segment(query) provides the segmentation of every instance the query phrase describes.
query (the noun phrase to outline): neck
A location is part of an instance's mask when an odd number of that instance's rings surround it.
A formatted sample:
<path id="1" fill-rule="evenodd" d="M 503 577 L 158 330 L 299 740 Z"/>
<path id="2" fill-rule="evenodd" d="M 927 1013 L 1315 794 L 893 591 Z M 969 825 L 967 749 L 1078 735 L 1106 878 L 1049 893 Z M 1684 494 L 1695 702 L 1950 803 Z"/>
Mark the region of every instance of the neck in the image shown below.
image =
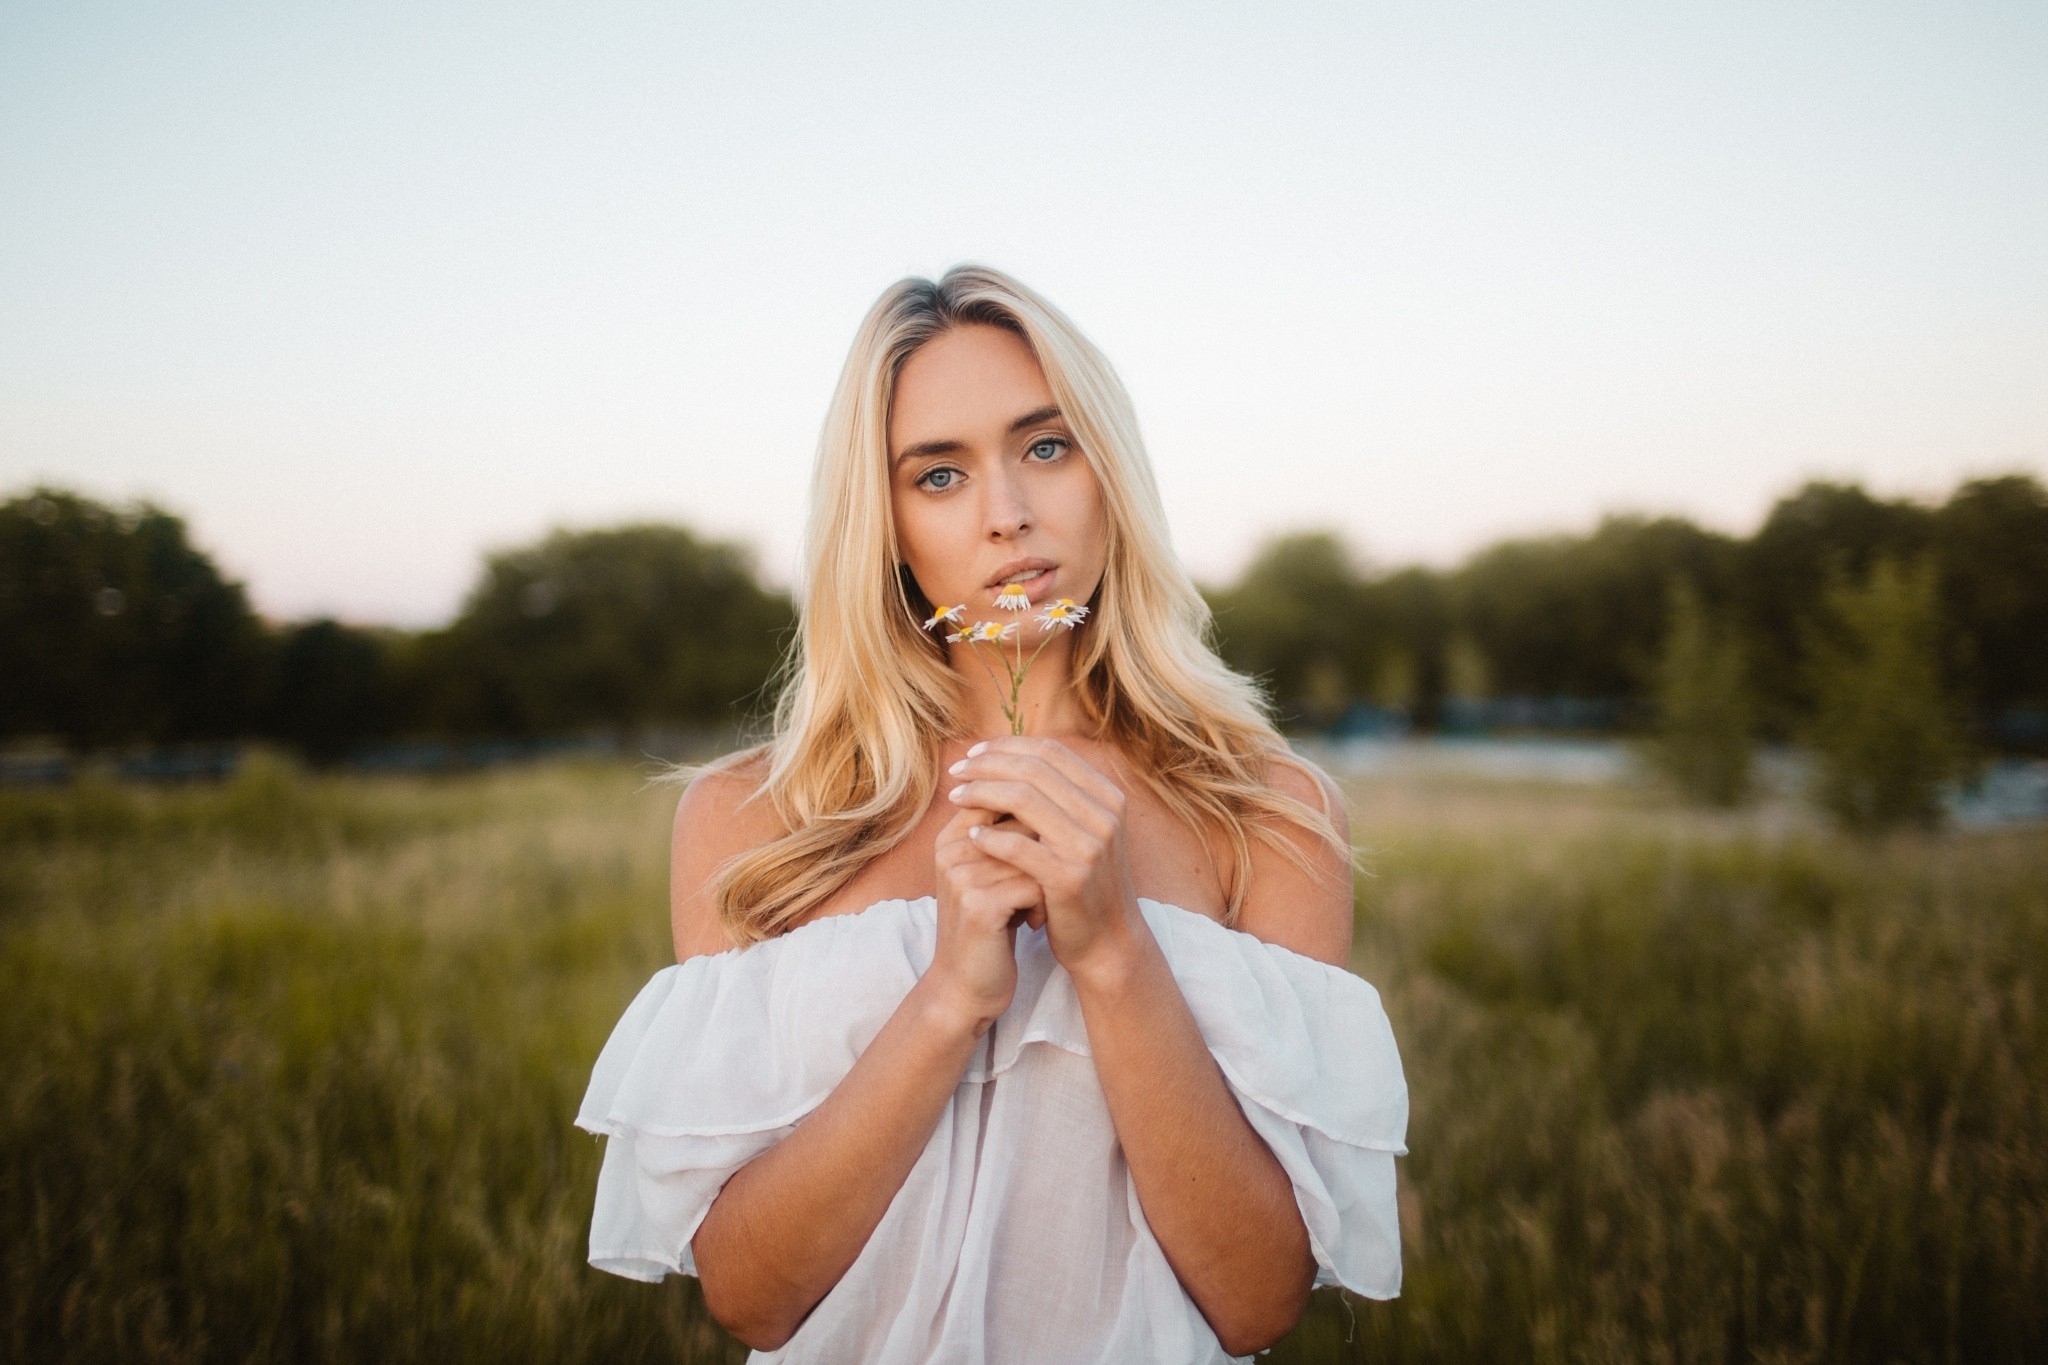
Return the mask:
<path id="1" fill-rule="evenodd" d="M 1026 735 L 1055 736 L 1079 733 L 1091 728 L 1073 685 L 1074 640 L 1072 631 L 1058 630 L 1049 638 L 1022 631 L 1022 658 L 1030 665 L 1017 699 Z M 949 663 L 963 679 L 963 705 L 966 733 L 973 741 L 1011 734 L 1011 723 L 1003 708 L 1010 700 L 1009 670 L 1018 664 L 1017 642 L 1001 645 L 1002 658 L 996 657 L 997 646 L 958 644 L 948 646 Z"/>

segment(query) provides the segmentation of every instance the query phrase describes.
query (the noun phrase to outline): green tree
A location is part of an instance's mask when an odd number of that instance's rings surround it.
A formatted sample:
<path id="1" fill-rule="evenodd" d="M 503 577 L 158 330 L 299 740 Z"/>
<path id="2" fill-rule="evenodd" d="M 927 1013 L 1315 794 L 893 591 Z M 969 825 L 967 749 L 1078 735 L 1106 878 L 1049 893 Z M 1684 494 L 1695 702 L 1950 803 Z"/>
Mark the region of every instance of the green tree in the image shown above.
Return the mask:
<path id="1" fill-rule="evenodd" d="M 1305 532 L 1278 538 L 1265 544 L 1235 586 L 1211 595 L 1221 654 L 1232 667 L 1263 682 L 1282 721 L 1328 724 L 1353 700 L 1370 692 L 1383 641 L 1366 614 L 1362 578 L 1342 540 L 1329 532 Z"/>
<path id="2" fill-rule="evenodd" d="M 2048 490 L 2030 476 L 2008 476 L 1966 482 L 1934 514 L 1933 545 L 1940 566 L 1942 611 L 1949 638 L 1947 653 L 1960 687 L 1979 718 L 2021 708 L 2048 709 Z"/>
<path id="3" fill-rule="evenodd" d="M 1361 615 L 1380 636 L 1373 660 L 1369 698 L 1405 713 L 1417 728 L 1434 729 L 1439 724 L 1443 700 L 1448 693 L 1454 622 L 1452 593 L 1443 573 L 1425 567 L 1409 566 L 1368 582 L 1363 586 Z"/>
<path id="4" fill-rule="evenodd" d="M 1880 557 L 1860 584 L 1838 576 L 1825 594 L 1823 622 L 1809 635 L 1808 678 L 1816 709 L 1807 736 L 1815 758 L 1815 795 L 1820 804 L 1850 828 L 1872 830 L 1906 823 L 1932 827 L 1941 818 L 1940 786 L 1962 769 L 1963 749 L 1953 707 L 1943 683 L 1938 641 L 1937 568 L 1926 557 L 1906 564 Z"/>
<path id="5" fill-rule="evenodd" d="M 1732 573 L 1735 542 L 1678 518 L 1610 516 L 1589 535 L 1563 535 L 1498 543 L 1474 555 L 1456 573 L 1459 624 L 1483 654 L 1495 695 L 1640 699 L 1665 629 L 1667 585 L 1677 576 L 1705 587 L 1719 600 Z"/>
<path id="6" fill-rule="evenodd" d="M 1743 630 L 1754 651 L 1751 660 L 1763 729 L 1780 736 L 1796 732 L 1813 716 L 1816 700 L 1807 686 L 1811 676 L 1801 667 L 1807 641 L 1826 611 L 1823 597 L 1835 573 L 1859 580 L 1883 557 L 1900 563 L 1916 559 L 1928 550 L 1933 532 L 1932 511 L 1909 502 L 1876 499 L 1858 485 L 1815 481 L 1777 501 L 1756 533 L 1740 547 L 1737 594 Z"/>
<path id="7" fill-rule="evenodd" d="M 1738 805 L 1750 791 L 1753 712 L 1744 653 L 1738 633 L 1725 621 L 1710 617 L 1694 584 L 1679 578 L 1670 589 L 1664 647 L 1655 667 L 1656 732 L 1647 749 L 1652 762 L 1691 802 L 1724 807 Z"/>
<path id="8" fill-rule="evenodd" d="M 262 708 L 263 732 L 288 744 L 313 764 L 329 764 L 345 758 L 362 744 L 400 729 L 405 718 L 399 709 L 392 656 L 396 633 L 358 628 L 323 618 L 284 627 L 273 639 Z"/>
<path id="9" fill-rule="evenodd" d="M 536 545 L 493 555 L 456 621 L 407 652 L 406 689 L 438 727 L 461 733 L 515 736 L 675 724 L 724 726 L 740 721 L 742 708 L 757 698 L 780 659 L 794 616 L 789 598 L 759 586 L 745 552 L 735 545 L 703 540 L 682 527 L 644 524 L 587 532 L 557 532 Z"/>
<path id="10" fill-rule="evenodd" d="M 240 585 L 225 579 L 207 555 L 191 544 L 181 520 L 147 503 L 117 509 L 62 490 L 41 487 L 0 504 L 0 736 L 51 736 L 79 749 L 138 742 L 171 742 L 232 737 L 249 732 L 261 664 L 262 631 Z"/>

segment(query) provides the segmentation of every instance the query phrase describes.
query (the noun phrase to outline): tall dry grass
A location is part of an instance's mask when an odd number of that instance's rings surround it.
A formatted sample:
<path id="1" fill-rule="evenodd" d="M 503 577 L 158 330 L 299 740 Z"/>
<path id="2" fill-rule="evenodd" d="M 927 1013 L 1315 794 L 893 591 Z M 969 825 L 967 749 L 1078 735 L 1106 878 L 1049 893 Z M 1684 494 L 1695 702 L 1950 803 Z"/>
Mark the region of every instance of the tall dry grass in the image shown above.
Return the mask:
<path id="1" fill-rule="evenodd" d="M 453 780 L 312 779 L 261 764 L 227 787 L 172 793 L 98 787 L 0 800 L 0 1359 L 69 1361 L 727 1360 L 737 1355 L 684 1281 L 650 1288 L 594 1273 L 581 1261 L 598 1148 L 569 1122 L 604 1034 L 645 976 L 667 959 L 663 880 L 669 800 L 623 767 L 563 765 Z M 2048 835 L 1945 836 L 1856 844 L 1792 818 L 1689 816 L 1634 793 L 1409 785 L 1358 788 L 1354 823 L 1376 869 L 1361 891 L 1358 965 L 1386 993 L 1415 1094 L 1410 1157 L 1403 1165 L 1408 1289 L 1396 1304 L 1349 1304 L 1327 1291 L 1272 1360 L 2020 1360 L 2048 1358 Z"/>
<path id="2" fill-rule="evenodd" d="M 1407 1286 L 1398 1304 L 1356 1308 L 1325 1300 L 1278 1358 L 1581 1361 L 2018 1361 L 2048 1359 L 2048 833 L 1912 836 L 1877 844 L 1849 841 L 1782 812 L 1713 818 L 1663 808 L 1642 793 L 1465 788 L 1426 792 L 1360 789 L 1354 827 L 1380 851 L 1362 894 L 1357 966 L 1383 986 L 1411 1078 L 1413 1155 L 1403 1164 Z"/>
<path id="3" fill-rule="evenodd" d="M 664 909 L 668 795 L 641 793 L 629 769 L 566 766 L 453 781 L 308 780 L 262 765 L 218 791 L 143 793 L 106 788 L 0 802 L 0 1056 L 0 1358 L 27 1361 L 718 1361 L 736 1357 L 685 1281 L 651 1289 L 592 1272 L 582 1262 L 599 1148 L 569 1124 L 597 1049 L 626 1001 L 668 952 Z"/>

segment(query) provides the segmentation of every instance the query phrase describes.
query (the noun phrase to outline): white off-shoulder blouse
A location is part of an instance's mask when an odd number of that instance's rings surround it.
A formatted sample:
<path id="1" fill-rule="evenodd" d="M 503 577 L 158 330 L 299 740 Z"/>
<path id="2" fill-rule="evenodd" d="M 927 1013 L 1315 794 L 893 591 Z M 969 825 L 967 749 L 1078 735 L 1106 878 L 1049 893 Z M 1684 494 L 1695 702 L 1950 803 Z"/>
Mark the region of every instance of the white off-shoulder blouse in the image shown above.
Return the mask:
<path id="1" fill-rule="evenodd" d="M 1038 929 L 1018 932 L 1015 1000 L 986 1037 L 906 1180 L 851 1268 L 783 1347 L 756 1362 L 1212 1362 L 1229 1360 L 1150 1233 L 1110 1121 L 1074 988 Z M 593 1266 L 640 1280 L 695 1273 L 690 1240 L 728 1177 L 793 1130 L 837 1085 L 933 959 L 937 903 L 930 897 L 814 920 L 774 940 L 661 969 L 632 1002 L 598 1058 L 577 1124 L 606 1138 L 589 1247 Z M 1408 1095 L 1392 1032 L 1375 988 L 1357 977 L 1165 903 L 1139 902 L 1229 1088 L 1291 1179 L 1323 1283 L 1379 1299 L 1395 1296 L 1401 1282 L 1394 1157 L 1403 1154 Z"/>

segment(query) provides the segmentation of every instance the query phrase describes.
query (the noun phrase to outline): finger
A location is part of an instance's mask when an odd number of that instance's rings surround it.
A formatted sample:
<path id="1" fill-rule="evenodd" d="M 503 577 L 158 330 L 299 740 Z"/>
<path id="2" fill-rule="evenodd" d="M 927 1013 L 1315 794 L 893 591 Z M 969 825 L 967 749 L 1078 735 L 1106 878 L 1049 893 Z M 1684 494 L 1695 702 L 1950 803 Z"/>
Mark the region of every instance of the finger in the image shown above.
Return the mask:
<path id="1" fill-rule="evenodd" d="M 977 837 L 972 862 L 964 862 L 948 872 L 947 886 L 957 894 L 1026 884 L 1028 890 L 1036 886 L 1016 868 L 979 850 Z"/>
<path id="2" fill-rule="evenodd" d="M 969 749 L 967 761 L 990 755 L 1029 755 L 1045 762 L 1098 801 L 1113 808 L 1120 805 L 1124 796 L 1122 788 L 1111 778 L 1072 749 L 1056 740 L 1029 736 L 1009 736 L 988 740 Z"/>
<path id="3" fill-rule="evenodd" d="M 962 904 L 974 907 L 976 911 L 1001 916 L 1013 915 L 1043 905 L 1043 891 L 1039 884 L 1011 869 L 1006 869 L 1009 875 L 999 880 L 959 893 Z"/>
<path id="4" fill-rule="evenodd" d="M 973 829 L 986 829 L 990 826 L 979 825 L 970 827 L 970 836 L 962 838 L 957 845 L 947 848 L 936 863 L 942 886 L 951 893 L 958 894 L 1014 880 L 1029 881 L 1016 868 L 986 854 L 971 833 Z M 1014 823 L 1007 828 L 1022 829 Z"/>
<path id="5" fill-rule="evenodd" d="M 1042 904 L 1045 898 L 1044 887 L 1012 865 L 976 851 L 977 866 L 952 875 L 942 881 L 939 888 L 940 902 L 985 904 L 998 903 L 1009 913 Z"/>
<path id="6" fill-rule="evenodd" d="M 961 831 L 953 837 L 941 839 L 934 847 L 934 868 L 942 876 L 949 876 L 959 869 L 981 861 L 983 857 L 975 847 L 967 832 L 968 826 L 963 825 Z"/>
<path id="7" fill-rule="evenodd" d="M 1023 834 L 997 827 L 984 827 L 973 837 L 975 842 L 989 857 L 1010 865 L 1030 878 L 1040 887 L 1072 880 L 1069 862 L 1040 841 Z"/>
<path id="8" fill-rule="evenodd" d="M 1006 822 L 1019 830 L 1024 827 L 1007 814 L 981 807 L 964 807 L 947 824 L 935 849 L 935 866 L 944 874 L 987 865 L 986 855 L 982 854 L 971 837 L 974 830 Z"/>
<path id="9" fill-rule="evenodd" d="M 990 778 L 1029 781 L 1052 790 L 1083 792 L 1082 788 L 1055 765 L 1035 754 L 1010 751 L 992 751 L 956 763 L 948 769 L 948 775 L 963 780 L 986 779 Z"/>
<path id="10" fill-rule="evenodd" d="M 994 823 L 998 815 L 983 808 L 961 807 L 943 826 L 938 837 L 938 842 L 965 840 L 968 829 L 974 826 Z"/>
<path id="11" fill-rule="evenodd" d="M 1018 780 L 988 780 L 963 783 L 952 790 L 950 799 L 961 805 L 989 809 L 1013 816 L 1035 836 L 1076 852 L 1089 840 L 1100 840 L 1101 834 L 1080 824 L 1074 812 L 1036 785 Z M 1094 811 L 1095 819 L 1101 819 L 1101 812 Z M 1071 799 L 1077 803 L 1080 799 L 1076 793 Z"/>
<path id="12" fill-rule="evenodd" d="M 948 897 L 959 903 L 972 903 L 976 914 L 991 919 L 1007 915 L 1012 918 L 1035 908 L 1043 912 L 1044 887 L 1011 865 L 987 855 L 976 846 L 969 857 L 947 873 L 943 885 Z"/>
<path id="13" fill-rule="evenodd" d="M 1066 771 L 1037 754 L 1007 751 L 992 751 L 954 765 L 949 772 L 966 781 L 1003 780 L 1026 782 L 1047 794 L 1060 808 L 1074 815 L 1099 838 L 1109 838 L 1123 815 L 1123 792 L 1104 779 L 1084 785 L 1075 781 Z M 1107 787 L 1106 793 L 1096 788 Z"/>
<path id="14" fill-rule="evenodd" d="M 983 932 L 1014 928 L 1036 911 L 1042 913 L 1044 897 L 1036 883 L 1019 878 L 1007 885 L 987 888 L 967 893 L 959 898 L 960 914 Z"/>
<path id="15" fill-rule="evenodd" d="M 934 851 L 935 866 L 943 869 L 963 859 L 974 857 L 968 831 L 973 827 L 994 823 L 999 817 L 998 813 L 975 807 L 962 807 L 943 826 L 935 842 Z"/>

